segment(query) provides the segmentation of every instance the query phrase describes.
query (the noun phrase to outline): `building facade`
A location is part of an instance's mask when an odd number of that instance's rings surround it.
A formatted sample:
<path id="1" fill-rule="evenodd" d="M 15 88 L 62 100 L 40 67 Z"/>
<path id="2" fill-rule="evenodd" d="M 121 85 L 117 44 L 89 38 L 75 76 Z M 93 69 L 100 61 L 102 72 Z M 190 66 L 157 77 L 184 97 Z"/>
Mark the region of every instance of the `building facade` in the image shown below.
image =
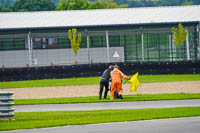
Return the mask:
<path id="1" fill-rule="evenodd" d="M 117 9 L 90 10 L 76 11 L 62 11 L 40 12 L 35 12 L 1 13 L 0 16 L 1 19 L 0 24 L 0 67 L 14 67 L 64 65 L 79 64 L 101 63 L 124 62 L 155 62 L 178 61 L 200 61 L 200 36 L 199 32 L 200 24 L 200 6 L 182 6 L 180 7 L 153 7 L 149 8 Z M 82 35 L 82 39 L 79 51 L 77 57 L 73 54 L 68 36 L 68 30 L 75 27 Z M 180 22 L 183 25 L 187 32 L 186 41 L 181 47 L 177 46 L 174 40 L 172 32 L 172 27 L 177 27 Z"/>

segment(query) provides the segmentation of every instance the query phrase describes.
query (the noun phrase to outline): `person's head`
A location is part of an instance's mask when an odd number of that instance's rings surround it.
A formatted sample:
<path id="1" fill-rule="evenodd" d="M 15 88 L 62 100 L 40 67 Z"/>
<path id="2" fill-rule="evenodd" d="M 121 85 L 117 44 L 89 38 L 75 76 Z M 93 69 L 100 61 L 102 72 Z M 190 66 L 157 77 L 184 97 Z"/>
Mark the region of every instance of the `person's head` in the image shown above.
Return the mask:
<path id="1" fill-rule="evenodd" d="M 114 68 L 118 68 L 119 70 L 119 66 L 118 65 L 114 65 Z"/>
<path id="2" fill-rule="evenodd" d="M 113 70 L 114 66 L 112 65 L 110 65 L 109 68 L 111 70 Z"/>

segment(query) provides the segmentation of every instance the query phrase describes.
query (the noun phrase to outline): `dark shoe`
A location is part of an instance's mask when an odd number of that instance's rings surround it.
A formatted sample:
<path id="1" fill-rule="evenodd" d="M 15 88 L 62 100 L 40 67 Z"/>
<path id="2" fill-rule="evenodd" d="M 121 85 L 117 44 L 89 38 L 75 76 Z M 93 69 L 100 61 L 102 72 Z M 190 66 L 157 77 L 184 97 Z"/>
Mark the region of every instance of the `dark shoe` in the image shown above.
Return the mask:
<path id="1" fill-rule="evenodd" d="M 119 98 L 122 99 L 123 99 L 122 95 L 119 95 Z"/>

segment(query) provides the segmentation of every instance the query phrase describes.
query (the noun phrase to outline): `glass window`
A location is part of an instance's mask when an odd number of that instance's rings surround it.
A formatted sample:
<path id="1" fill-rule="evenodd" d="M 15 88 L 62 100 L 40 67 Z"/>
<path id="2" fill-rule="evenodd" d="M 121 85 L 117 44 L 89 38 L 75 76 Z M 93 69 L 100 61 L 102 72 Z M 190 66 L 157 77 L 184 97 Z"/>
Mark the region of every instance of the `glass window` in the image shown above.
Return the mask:
<path id="1" fill-rule="evenodd" d="M 189 43 L 190 53 L 190 57 L 191 59 L 195 59 L 195 48 L 194 41 L 195 43 L 194 38 L 194 32 L 190 32 L 188 33 L 189 37 Z"/>
<path id="2" fill-rule="evenodd" d="M 111 47 L 116 46 L 120 46 L 120 35 L 110 35 L 109 38 L 109 46 Z"/>
<path id="3" fill-rule="evenodd" d="M 54 48 L 58 48 L 57 42 L 57 38 L 48 38 L 48 48 L 51 48 L 49 49 Z"/>
<path id="4" fill-rule="evenodd" d="M 34 38 L 32 39 L 33 49 L 41 49 L 42 47 L 42 39 L 40 38 Z"/>
<path id="5" fill-rule="evenodd" d="M 3 41 L 4 40 L 0 40 L 0 50 L 4 50 L 3 47 L 4 49 Z"/>
<path id="6" fill-rule="evenodd" d="M 98 35 L 100 36 L 90 36 L 90 47 L 106 47 L 106 37 L 102 35 L 103 36 Z"/>
<path id="7" fill-rule="evenodd" d="M 125 35 L 121 34 L 120 37 L 120 46 L 125 46 Z"/>
<path id="8" fill-rule="evenodd" d="M 145 48 L 145 53 L 148 53 L 148 55 L 147 55 L 149 59 L 147 60 L 152 61 L 159 61 L 159 56 L 160 52 L 159 49 L 160 51 L 159 46 L 160 46 L 159 42 L 159 38 L 158 34 L 154 34 L 150 33 L 152 34 L 148 34 L 146 40 L 147 38 L 146 44 L 144 44 Z"/>
<path id="9" fill-rule="evenodd" d="M 25 40 L 23 39 L 3 39 L 5 40 L 1 40 L 0 43 L 0 50 L 18 50 L 25 49 Z"/>
<path id="10" fill-rule="evenodd" d="M 42 48 L 47 48 L 48 46 L 48 38 L 42 38 Z"/>
<path id="11" fill-rule="evenodd" d="M 18 50 L 22 49 L 25 49 L 25 40 L 23 39 L 15 39 L 15 49 L 20 49 Z"/>
<path id="12" fill-rule="evenodd" d="M 10 50 L 14 49 L 14 45 L 13 40 L 4 40 L 3 43 L 4 50 Z"/>
<path id="13" fill-rule="evenodd" d="M 57 38 L 33 38 L 32 41 L 33 49 L 49 49 L 58 48 Z M 25 43 L 25 48 L 28 49 L 28 41 L 26 38 Z"/>
<path id="14" fill-rule="evenodd" d="M 64 38 L 58 38 L 58 48 L 70 48 L 71 46 L 71 45 L 68 38 L 66 37 L 62 37 Z"/>
<path id="15" fill-rule="evenodd" d="M 141 51 L 141 43 L 140 39 L 141 39 L 139 35 L 135 34 L 126 34 L 128 35 L 124 35 L 125 40 L 124 40 L 126 45 L 125 46 L 125 55 L 126 53 L 125 57 L 127 61 L 136 61 L 141 57 L 140 53 L 141 55 L 140 49 Z"/>
<path id="16" fill-rule="evenodd" d="M 87 48 L 87 37 L 86 36 L 82 36 L 81 41 L 80 48 Z"/>
<path id="17" fill-rule="evenodd" d="M 160 50 L 160 60 L 163 61 L 170 61 L 170 49 L 171 47 L 169 41 L 170 37 L 169 34 L 159 34 L 159 38 L 160 48 L 159 46 Z"/>

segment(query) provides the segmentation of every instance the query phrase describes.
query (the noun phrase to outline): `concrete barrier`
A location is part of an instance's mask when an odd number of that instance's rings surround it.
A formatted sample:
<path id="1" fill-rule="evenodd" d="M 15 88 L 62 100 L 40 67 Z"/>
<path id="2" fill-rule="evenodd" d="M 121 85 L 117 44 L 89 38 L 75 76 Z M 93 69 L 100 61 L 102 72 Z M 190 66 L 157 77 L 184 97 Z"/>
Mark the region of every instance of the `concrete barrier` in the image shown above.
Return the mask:
<path id="1" fill-rule="evenodd" d="M 13 105 L 15 104 L 11 101 L 13 101 L 12 94 L 13 96 L 13 92 L 0 92 L 0 120 L 12 120 L 14 115 L 14 110 Z"/>

